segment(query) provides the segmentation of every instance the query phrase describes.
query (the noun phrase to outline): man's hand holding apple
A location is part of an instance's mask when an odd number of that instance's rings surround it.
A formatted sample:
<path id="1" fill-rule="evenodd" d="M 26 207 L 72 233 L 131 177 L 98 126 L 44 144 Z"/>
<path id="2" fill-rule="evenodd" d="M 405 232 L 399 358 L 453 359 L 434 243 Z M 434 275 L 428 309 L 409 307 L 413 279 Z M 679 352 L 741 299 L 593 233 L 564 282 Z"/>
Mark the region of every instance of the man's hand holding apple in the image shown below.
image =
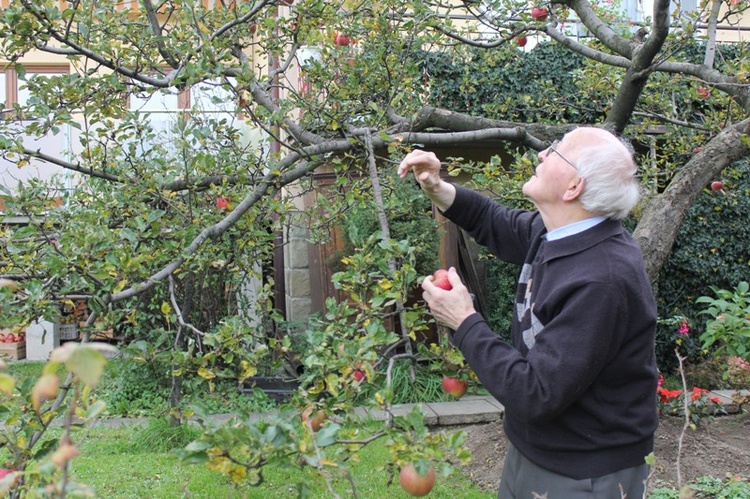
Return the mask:
<path id="1" fill-rule="evenodd" d="M 448 290 L 442 289 L 436 285 L 431 276 L 426 278 L 422 281 L 423 296 L 432 314 L 438 322 L 445 325 L 454 330 L 468 317 L 476 312 L 474 308 L 473 302 L 467 288 L 463 284 L 455 269 L 452 266 L 448 271 L 447 277 L 452 289 Z"/>

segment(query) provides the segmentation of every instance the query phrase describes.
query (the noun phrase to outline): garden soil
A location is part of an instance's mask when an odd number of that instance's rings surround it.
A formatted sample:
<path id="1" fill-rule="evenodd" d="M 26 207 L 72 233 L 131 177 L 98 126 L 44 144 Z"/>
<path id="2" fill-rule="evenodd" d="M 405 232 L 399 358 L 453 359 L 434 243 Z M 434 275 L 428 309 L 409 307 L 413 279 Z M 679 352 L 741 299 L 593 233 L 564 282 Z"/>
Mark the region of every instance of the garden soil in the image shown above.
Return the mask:
<path id="1" fill-rule="evenodd" d="M 729 474 L 750 478 L 750 412 L 718 416 L 710 420 L 703 420 L 695 430 L 687 428 L 682 439 L 682 452 L 678 451 L 685 419 L 671 416 L 662 416 L 656 435 L 655 449 L 656 463 L 648 488 L 669 486 L 677 487 L 678 481 L 677 465 L 679 457 L 680 478 L 682 486 L 704 475 L 724 479 Z M 462 471 L 478 486 L 487 491 L 496 491 L 501 473 L 507 442 L 502 427 L 502 422 L 468 425 L 462 428 L 468 434 L 466 445 L 475 459 Z"/>

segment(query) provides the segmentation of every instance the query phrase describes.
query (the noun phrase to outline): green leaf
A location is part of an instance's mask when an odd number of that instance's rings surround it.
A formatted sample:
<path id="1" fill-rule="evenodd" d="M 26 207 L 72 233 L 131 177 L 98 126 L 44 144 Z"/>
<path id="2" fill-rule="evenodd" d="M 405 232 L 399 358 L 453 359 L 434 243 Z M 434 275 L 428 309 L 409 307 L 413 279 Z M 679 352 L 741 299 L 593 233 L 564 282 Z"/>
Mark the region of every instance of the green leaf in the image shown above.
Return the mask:
<path id="1" fill-rule="evenodd" d="M 103 372 L 106 363 L 106 359 L 102 353 L 93 348 L 88 347 L 87 345 L 81 345 L 73 351 L 65 365 L 69 371 L 77 375 L 82 382 L 90 386 L 96 386 Z"/>
<path id="2" fill-rule="evenodd" d="M 96 417 L 103 412 L 106 408 L 106 404 L 103 400 L 99 400 L 88 406 L 86 414 L 86 419 L 92 419 Z"/>
<path id="3" fill-rule="evenodd" d="M 7 395 L 11 395 L 15 388 L 15 378 L 7 373 L 0 373 L 0 392 L 1 392 Z"/>
<path id="4" fill-rule="evenodd" d="M 316 437 L 316 442 L 319 447 L 325 447 L 336 443 L 338 433 L 340 429 L 340 425 L 333 423 L 335 424 L 330 424 L 322 428 L 317 432 Z"/>

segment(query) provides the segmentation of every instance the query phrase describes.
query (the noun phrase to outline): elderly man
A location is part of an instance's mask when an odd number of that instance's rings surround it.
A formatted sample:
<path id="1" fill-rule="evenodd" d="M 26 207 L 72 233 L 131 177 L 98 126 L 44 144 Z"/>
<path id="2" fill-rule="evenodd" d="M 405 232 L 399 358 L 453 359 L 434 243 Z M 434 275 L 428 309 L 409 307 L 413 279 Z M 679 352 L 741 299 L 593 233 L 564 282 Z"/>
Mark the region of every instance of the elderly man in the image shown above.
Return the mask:
<path id="1" fill-rule="evenodd" d="M 510 443 L 499 488 L 499 498 L 529 498 L 546 495 L 547 499 L 642 498 L 649 469 L 644 458 L 653 451 L 654 433 L 658 423 L 656 404 L 657 371 L 654 350 L 656 306 L 639 247 L 619 222 L 637 204 L 639 189 L 631 147 L 606 130 L 582 126 L 570 132 L 538 155 L 540 161 L 533 176 L 523 185 L 523 192 L 535 203 L 536 212 L 506 208 L 473 191 L 443 181 L 439 176 L 440 163 L 434 154 L 417 150 L 408 154 L 399 165 L 398 174 L 404 179 L 411 169 L 424 192 L 445 215 L 501 259 L 521 266 L 512 330 L 513 345 L 504 342 L 475 310 L 468 292 L 453 268 L 448 273 L 453 290 L 441 290 L 425 278 L 422 293 L 435 319 L 455 330 L 453 339 L 484 386 L 505 406 L 504 430 Z"/>

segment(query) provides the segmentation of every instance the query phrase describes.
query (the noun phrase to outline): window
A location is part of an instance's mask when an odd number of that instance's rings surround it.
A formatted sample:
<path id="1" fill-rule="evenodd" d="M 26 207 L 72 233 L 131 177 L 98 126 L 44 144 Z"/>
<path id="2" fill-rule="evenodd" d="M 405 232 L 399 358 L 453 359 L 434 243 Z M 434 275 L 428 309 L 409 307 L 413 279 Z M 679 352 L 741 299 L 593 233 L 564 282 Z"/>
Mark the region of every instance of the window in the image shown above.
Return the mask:
<path id="1" fill-rule="evenodd" d="M 70 69 L 68 64 L 52 64 L 48 65 L 30 65 L 25 67 L 26 74 L 22 80 L 12 66 L 0 72 L 0 100 L 3 109 L 11 109 L 15 103 L 22 105 L 28 102 L 31 95 L 26 86 L 26 81 L 36 78 L 42 78 L 54 75 L 68 74 Z M 0 156 L 0 184 L 12 190 L 20 184 L 25 184 L 32 179 L 48 180 L 53 177 L 61 174 L 65 175 L 65 183 L 68 188 L 72 185 L 72 180 L 65 170 L 49 163 L 32 160 L 29 164 L 19 168 L 16 163 Z M 71 155 L 71 127 L 65 126 L 56 134 L 50 133 L 42 137 L 23 136 L 23 142 L 25 147 L 32 150 L 43 150 L 46 154 L 64 159 L 69 159 Z M 17 117 L 11 113 L 4 113 L 10 121 Z M 8 127 L 24 126 L 11 121 Z"/>

